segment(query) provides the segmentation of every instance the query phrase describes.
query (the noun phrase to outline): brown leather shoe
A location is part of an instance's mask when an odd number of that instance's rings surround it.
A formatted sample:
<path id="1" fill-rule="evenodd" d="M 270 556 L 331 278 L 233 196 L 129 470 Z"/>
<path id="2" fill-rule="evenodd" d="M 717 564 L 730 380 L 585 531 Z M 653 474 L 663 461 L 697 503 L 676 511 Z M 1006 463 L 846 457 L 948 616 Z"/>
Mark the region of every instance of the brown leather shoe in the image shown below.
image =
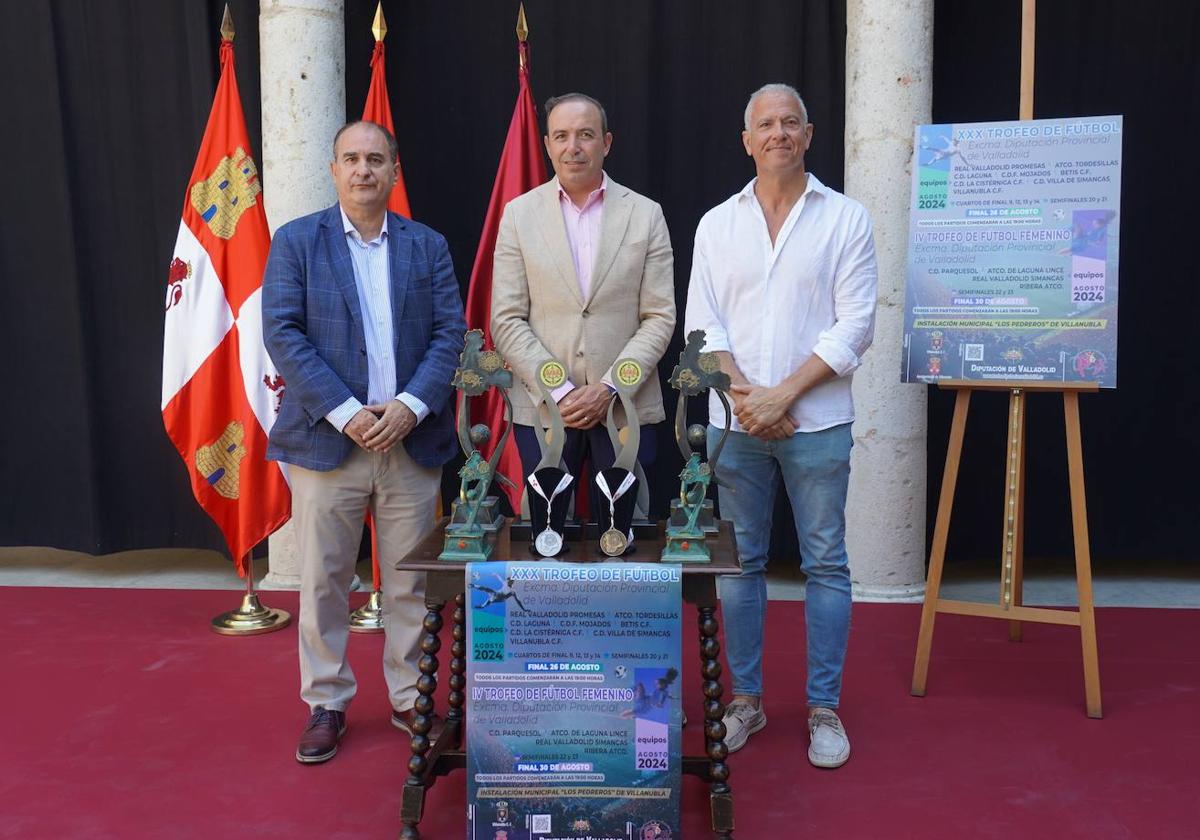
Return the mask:
<path id="1" fill-rule="evenodd" d="M 403 712 L 392 711 L 391 720 L 393 726 L 407 734 L 411 738 L 415 733 L 414 727 L 417 714 L 415 709 L 410 709 Z M 431 742 L 436 740 L 441 734 L 444 728 L 445 720 L 434 712 L 432 716 L 432 727 L 427 736 Z"/>
<path id="2" fill-rule="evenodd" d="M 301 736 L 296 754 L 296 760 L 301 763 L 310 764 L 322 763 L 332 758 L 336 754 L 339 740 L 346 731 L 345 712 L 316 707 L 306 727 Z"/>

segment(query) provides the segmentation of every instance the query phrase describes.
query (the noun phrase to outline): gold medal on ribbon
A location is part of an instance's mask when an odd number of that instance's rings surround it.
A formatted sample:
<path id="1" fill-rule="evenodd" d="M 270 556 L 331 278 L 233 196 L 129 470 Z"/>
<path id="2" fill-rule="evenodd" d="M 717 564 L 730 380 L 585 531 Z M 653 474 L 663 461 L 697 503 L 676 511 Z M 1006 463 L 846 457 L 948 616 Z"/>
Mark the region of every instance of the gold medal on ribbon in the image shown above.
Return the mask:
<path id="1" fill-rule="evenodd" d="M 615 528 L 610 528 L 601 535 L 600 544 L 602 551 L 607 555 L 613 557 L 617 557 L 623 555 L 628 545 L 628 537 Z"/>

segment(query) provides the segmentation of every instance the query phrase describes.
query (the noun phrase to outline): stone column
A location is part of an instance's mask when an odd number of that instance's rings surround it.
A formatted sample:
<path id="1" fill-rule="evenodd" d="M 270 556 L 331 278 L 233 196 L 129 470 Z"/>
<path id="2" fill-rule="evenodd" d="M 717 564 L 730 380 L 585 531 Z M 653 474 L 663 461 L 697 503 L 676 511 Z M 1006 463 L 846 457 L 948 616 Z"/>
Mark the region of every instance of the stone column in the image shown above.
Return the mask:
<path id="1" fill-rule="evenodd" d="M 344 0 L 260 0 L 260 77 L 262 105 L 262 174 L 264 202 L 271 233 L 286 222 L 330 205 L 337 199 L 327 164 L 332 158 L 331 144 L 334 133 L 346 120 L 345 85 Z M 290 523 L 269 538 L 269 572 L 262 584 L 267 588 L 299 588 L 299 563 L 293 527 Z"/>
<path id="2" fill-rule="evenodd" d="M 913 127 L 931 120 L 933 0 L 847 0 L 845 182 L 847 194 L 865 204 L 873 221 L 879 271 L 879 296 L 874 344 L 853 379 L 856 416 L 847 520 L 847 541 L 856 600 L 920 600 L 923 593 L 926 521 L 926 386 L 900 383 Z"/>

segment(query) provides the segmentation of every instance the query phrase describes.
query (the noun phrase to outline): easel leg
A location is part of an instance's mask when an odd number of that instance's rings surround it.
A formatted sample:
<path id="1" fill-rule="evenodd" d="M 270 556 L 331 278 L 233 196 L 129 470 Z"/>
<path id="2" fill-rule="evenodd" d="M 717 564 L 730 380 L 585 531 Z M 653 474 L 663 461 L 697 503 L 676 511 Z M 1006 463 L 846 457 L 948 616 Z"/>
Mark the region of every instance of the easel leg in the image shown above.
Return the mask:
<path id="1" fill-rule="evenodd" d="M 1023 549 L 1025 485 L 1025 435 L 1028 400 L 1020 389 L 1014 389 L 1010 394 L 1008 433 L 1005 470 L 1005 504 L 1003 530 L 1000 605 L 1006 609 L 1023 604 Z M 1022 641 L 1021 621 L 1013 620 L 1009 622 L 1009 640 Z"/>
<path id="2" fill-rule="evenodd" d="M 961 389 L 957 391 L 934 532 L 911 690 L 913 696 L 925 695 L 934 624 L 945 557 L 949 526 L 971 393 L 969 389 Z"/>
<path id="3" fill-rule="evenodd" d="M 705 700 L 705 715 L 704 728 L 706 753 L 710 761 L 709 770 L 711 816 L 714 840 L 733 840 L 733 805 L 727 762 L 728 750 L 724 741 L 726 729 L 722 719 L 726 708 L 722 702 L 721 667 L 719 660 L 720 644 L 718 637 L 719 628 L 713 606 L 698 607 L 699 619 L 702 687 Z"/>
<path id="4" fill-rule="evenodd" d="M 1087 715 L 1093 718 L 1102 718 L 1101 693 L 1090 557 L 1078 400 L 1078 393 L 1067 391 L 1064 395 L 1064 403 L 1073 530 L 1077 579 Z"/>

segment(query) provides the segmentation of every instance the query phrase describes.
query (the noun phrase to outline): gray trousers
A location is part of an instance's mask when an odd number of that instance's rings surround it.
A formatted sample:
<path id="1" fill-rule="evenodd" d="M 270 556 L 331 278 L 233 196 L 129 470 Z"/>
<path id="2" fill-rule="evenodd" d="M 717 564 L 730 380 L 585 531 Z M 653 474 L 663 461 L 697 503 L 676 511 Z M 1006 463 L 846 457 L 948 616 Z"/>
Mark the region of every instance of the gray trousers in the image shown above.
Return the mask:
<path id="1" fill-rule="evenodd" d="M 409 553 L 433 526 L 441 469 L 418 466 L 400 444 L 385 454 L 368 452 L 356 446 L 341 467 L 326 473 L 290 466 L 293 513 L 301 568 L 299 651 L 302 699 L 313 709 L 317 706 L 345 711 L 355 694 L 357 683 L 346 656 L 349 633 L 349 590 L 353 579 L 365 515 L 369 509 L 374 517 L 381 578 L 383 620 L 386 634 L 383 667 L 392 707 L 399 712 L 411 708 L 417 695 L 419 644 L 425 612 L 423 574 L 395 571 L 394 564 Z"/>

